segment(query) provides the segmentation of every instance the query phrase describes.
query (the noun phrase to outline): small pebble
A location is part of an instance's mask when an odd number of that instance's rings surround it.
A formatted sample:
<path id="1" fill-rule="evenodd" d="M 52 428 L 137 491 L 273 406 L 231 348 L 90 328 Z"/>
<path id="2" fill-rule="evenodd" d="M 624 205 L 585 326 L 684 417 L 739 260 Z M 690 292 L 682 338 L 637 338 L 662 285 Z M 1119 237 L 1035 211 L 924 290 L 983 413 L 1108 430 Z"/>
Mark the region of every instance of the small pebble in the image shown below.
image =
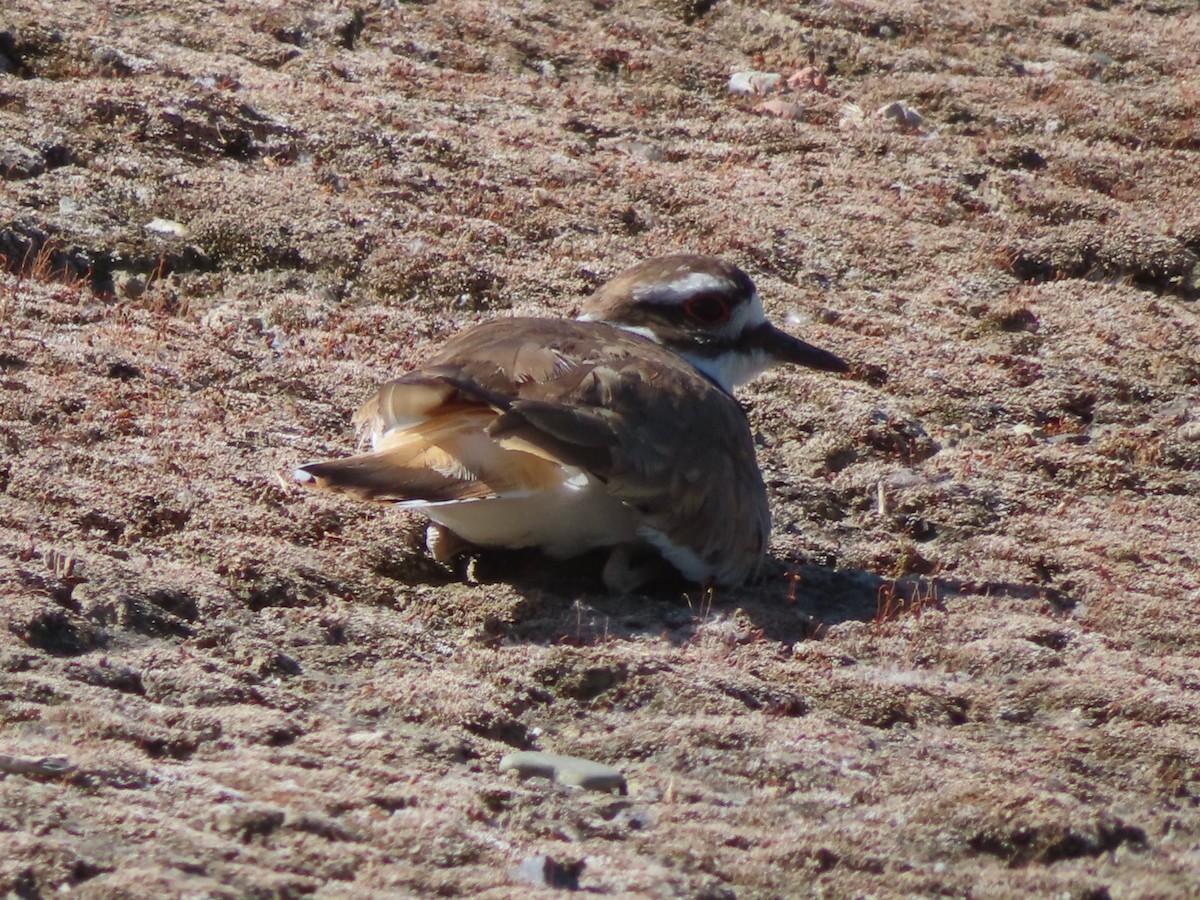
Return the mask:
<path id="1" fill-rule="evenodd" d="M 579 889 L 579 879 L 587 863 L 581 860 L 569 863 L 561 863 L 545 853 L 523 861 L 514 873 L 516 877 L 535 885 L 575 891 Z"/>
<path id="2" fill-rule="evenodd" d="M 1065 444 L 1076 445 L 1084 445 L 1090 443 L 1090 438 L 1087 434 L 1079 433 L 1061 433 L 1047 437 L 1046 442 L 1051 445 Z"/>
<path id="3" fill-rule="evenodd" d="M 136 74 L 143 74 L 153 71 L 154 65 L 150 60 L 127 53 L 111 47 L 100 47 L 93 52 L 93 59 L 101 68 L 103 74 L 108 77 L 124 77 Z"/>
<path id="4" fill-rule="evenodd" d="M 503 756 L 499 767 L 501 772 L 516 771 L 522 779 L 530 777 L 544 777 L 561 784 L 589 790 L 609 792 L 614 790 L 623 795 L 628 791 L 625 777 L 620 770 L 603 764 L 580 758 L 536 751 L 519 751 Z"/>
<path id="5" fill-rule="evenodd" d="M 107 368 L 106 373 L 107 377 L 127 381 L 134 379 L 144 377 L 141 371 L 137 366 L 121 360 L 117 360 L 110 363 Z"/>
<path id="6" fill-rule="evenodd" d="M 825 75 L 814 66 L 806 66 L 789 76 L 786 83 L 789 88 L 796 91 L 809 90 L 824 93 L 828 87 L 828 81 Z"/>
<path id="7" fill-rule="evenodd" d="M 1044 432 L 1040 429 L 1034 427 L 1024 423 L 1019 423 L 1012 426 L 1012 433 L 1019 438 L 1025 438 L 1031 441 L 1044 437 Z"/>
<path id="8" fill-rule="evenodd" d="M 76 768 L 64 757 L 45 757 L 37 759 L 32 759 L 7 755 L 0 755 L 0 773 L 9 774 L 20 774 L 44 777 L 51 777 L 68 774 Z"/>
<path id="9" fill-rule="evenodd" d="M 902 101 L 894 101 L 880 107 L 875 114 L 879 117 L 892 120 L 902 127 L 914 129 L 920 127 L 924 120 L 922 115 L 912 107 Z"/>
<path id="10" fill-rule="evenodd" d="M 1200 421 L 1185 423 L 1179 427 L 1178 434 L 1182 440 L 1190 442 L 1200 441 Z"/>
<path id="11" fill-rule="evenodd" d="M 727 87 L 729 93 L 747 95 L 763 95 L 775 90 L 781 83 L 783 79 L 781 74 L 755 71 L 742 71 L 733 73 L 730 78 Z"/>
<path id="12" fill-rule="evenodd" d="M 145 230 L 158 234 L 181 237 L 187 234 L 187 227 L 181 223 L 174 221 L 156 217 L 144 225 Z"/>
<path id="13" fill-rule="evenodd" d="M 771 98 L 757 105 L 755 110 L 778 118 L 790 120 L 800 120 L 803 115 L 803 107 L 799 104 L 778 98 Z"/>
<path id="14" fill-rule="evenodd" d="M 147 288 L 147 281 L 141 276 L 125 272 L 113 272 L 114 291 L 120 296 L 135 300 L 142 296 Z"/>
<path id="15" fill-rule="evenodd" d="M 666 154 L 654 143 L 629 139 L 616 140 L 612 145 L 612 149 L 625 154 L 632 158 L 649 162 L 658 162 L 666 160 Z"/>
<path id="16" fill-rule="evenodd" d="M 38 176 L 46 171 L 46 163 L 43 155 L 29 148 L 17 145 L 11 145 L 0 152 L 0 179 L 9 180 L 22 180 Z"/>

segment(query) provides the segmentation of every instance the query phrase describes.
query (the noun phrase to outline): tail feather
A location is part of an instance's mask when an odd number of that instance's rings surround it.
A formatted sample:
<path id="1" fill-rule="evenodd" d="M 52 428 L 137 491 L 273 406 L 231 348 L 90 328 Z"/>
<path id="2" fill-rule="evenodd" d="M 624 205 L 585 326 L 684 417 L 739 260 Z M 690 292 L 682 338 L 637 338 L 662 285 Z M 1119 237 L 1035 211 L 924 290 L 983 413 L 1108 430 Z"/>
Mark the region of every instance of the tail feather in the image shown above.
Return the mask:
<path id="1" fill-rule="evenodd" d="M 468 414 L 446 416 L 406 429 L 394 431 L 378 438 L 375 451 L 339 460 L 314 463 L 297 468 L 293 476 L 299 484 L 322 490 L 351 494 L 361 499 L 389 502 L 439 502 L 519 495 L 560 486 L 567 476 L 557 461 L 519 449 L 508 449 L 486 433 L 486 423 L 495 417 L 493 412 L 477 409 Z"/>
<path id="2" fill-rule="evenodd" d="M 453 500 L 478 499 L 494 495 L 488 484 L 476 480 L 444 475 L 432 469 L 398 464 L 394 454 L 383 452 L 364 454 L 343 459 L 309 464 L 295 470 L 294 477 L 298 483 L 321 490 L 349 494 L 363 500 L 387 502 L 419 501 L 434 502 Z"/>

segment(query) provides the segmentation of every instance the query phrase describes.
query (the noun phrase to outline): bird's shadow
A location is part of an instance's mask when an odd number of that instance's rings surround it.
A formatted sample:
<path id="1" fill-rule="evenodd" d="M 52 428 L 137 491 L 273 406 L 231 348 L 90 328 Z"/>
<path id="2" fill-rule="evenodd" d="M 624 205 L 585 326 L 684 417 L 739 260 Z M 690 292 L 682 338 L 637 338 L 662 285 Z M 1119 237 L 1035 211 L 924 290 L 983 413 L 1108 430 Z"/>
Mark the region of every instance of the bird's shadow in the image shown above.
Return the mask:
<path id="1" fill-rule="evenodd" d="M 985 594 L 1041 602 L 1060 612 L 1073 606 L 1069 598 L 1045 587 L 997 582 L 986 583 L 928 576 L 884 577 L 864 569 L 837 569 L 830 566 L 769 557 L 758 580 L 737 589 L 704 589 L 678 579 L 664 578 L 637 594 L 619 596 L 606 592 L 599 577 L 604 555 L 587 556 L 565 563 L 551 561 L 533 551 L 479 556 L 471 574 L 481 583 L 506 583 L 522 597 L 496 640 L 514 643 L 550 643 L 583 646 L 610 641 L 657 637 L 682 645 L 695 640 L 700 630 L 716 623 L 729 623 L 731 640 L 758 638 L 789 644 L 821 637 L 829 628 L 845 622 L 883 622 L 937 607 L 953 596 Z"/>

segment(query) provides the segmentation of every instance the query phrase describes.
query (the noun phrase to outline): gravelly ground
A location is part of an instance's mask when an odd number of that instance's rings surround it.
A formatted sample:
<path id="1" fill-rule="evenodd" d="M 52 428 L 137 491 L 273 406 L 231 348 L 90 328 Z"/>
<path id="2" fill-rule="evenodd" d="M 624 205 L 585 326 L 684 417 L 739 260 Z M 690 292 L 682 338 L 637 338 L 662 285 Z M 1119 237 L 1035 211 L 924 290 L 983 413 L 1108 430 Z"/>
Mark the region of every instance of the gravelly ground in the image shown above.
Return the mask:
<path id="1" fill-rule="evenodd" d="M 608 895 L 1185 897 L 1200 895 L 1200 573 L 1200 214 L 1199 19 L 1192 2 L 770 3 L 495 2 L 227 4 L 10 0 L 0 17 L 0 421 L 0 755 L 67 758 L 69 774 L 13 772 L 0 782 L 0 891 L 28 898 L 70 888 L 85 896 L 546 895 L 513 873 L 536 855 L 584 865 L 579 887 Z M 570 315 L 594 286 L 641 257 L 684 250 L 732 258 L 756 278 L 771 317 L 856 363 L 851 378 L 772 372 L 743 394 L 772 494 L 775 532 L 766 580 L 741 591 L 617 599 L 601 593 L 596 560 L 563 567 L 526 554 L 480 560 L 471 580 L 424 559 L 419 521 L 290 489 L 278 473 L 353 446 L 349 414 L 366 393 L 464 325 L 510 312 Z M 517 747 L 570 753 L 621 767 L 628 797 L 500 777 L 499 757 Z M 734 71 L 794 72 L 817 69 L 770 96 L 731 96 L 724 86 Z M 876 112 L 897 100 L 921 115 L 907 124 Z"/>

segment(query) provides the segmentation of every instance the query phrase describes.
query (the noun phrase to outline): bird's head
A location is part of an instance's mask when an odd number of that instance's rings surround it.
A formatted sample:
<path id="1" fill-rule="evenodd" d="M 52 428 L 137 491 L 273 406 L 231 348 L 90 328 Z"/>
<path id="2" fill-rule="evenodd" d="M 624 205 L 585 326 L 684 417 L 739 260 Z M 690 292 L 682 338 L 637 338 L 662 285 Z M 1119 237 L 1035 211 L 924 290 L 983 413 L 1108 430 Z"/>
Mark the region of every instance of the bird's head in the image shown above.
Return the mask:
<path id="1" fill-rule="evenodd" d="M 586 302 L 580 320 L 604 322 L 640 334 L 677 353 L 728 392 L 773 366 L 790 363 L 832 372 L 848 372 L 848 364 L 832 353 L 813 346 L 778 329 L 767 320 L 753 281 L 738 267 L 712 256 L 676 255 L 649 259 L 623 272 L 599 288 Z"/>

